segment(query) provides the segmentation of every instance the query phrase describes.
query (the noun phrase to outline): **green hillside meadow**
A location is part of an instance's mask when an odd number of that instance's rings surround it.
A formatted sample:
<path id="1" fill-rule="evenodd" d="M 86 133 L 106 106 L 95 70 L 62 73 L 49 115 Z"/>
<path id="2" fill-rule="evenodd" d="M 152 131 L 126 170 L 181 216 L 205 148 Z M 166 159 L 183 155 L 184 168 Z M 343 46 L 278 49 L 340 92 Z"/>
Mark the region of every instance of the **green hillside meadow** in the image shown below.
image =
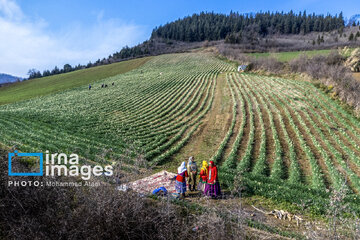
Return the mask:
<path id="1" fill-rule="evenodd" d="M 278 60 L 283 62 L 287 62 L 292 60 L 303 54 L 307 55 L 308 57 L 312 57 L 318 55 L 328 55 L 331 51 L 331 49 L 326 49 L 322 50 L 317 50 L 305 51 L 301 51 L 281 52 L 276 52 L 272 53 L 268 52 L 260 53 L 250 53 L 247 55 L 254 56 L 257 58 L 262 57 L 274 57 Z"/>
<path id="2" fill-rule="evenodd" d="M 304 54 L 309 57 L 312 57 L 320 55 L 326 55 L 330 54 L 330 52 L 335 50 L 337 49 L 323 49 L 321 50 L 314 50 L 300 51 L 280 52 L 276 52 L 270 53 L 272 52 L 256 53 L 248 53 L 247 55 L 253 56 L 257 58 L 266 57 L 273 57 L 282 62 L 288 62 L 298 57 L 302 54 Z"/>
<path id="3" fill-rule="evenodd" d="M 50 76 L 37 79 L 33 79 L 22 82 L 16 83 L 0 88 L 0 105 L 14 102 L 29 99 L 34 97 L 46 95 L 51 93 L 58 92 L 68 89 L 92 83 L 100 79 L 107 78 L 118 74 L 127 72 L 140 66 L 150 59 L 152 57 L 146 57 L 112 64 L 99 66 L 67 73 Z"/>
<path id="4" fill-rule="evenodd" d="M 309 82 L 298 81 L 252 74 L 241 74 L 236 72 L 236 67 L 208 53 L 184 53 L 163 55 L 142 60 L 147 62 L 128 72 L 97 81 L 93 78 L 83 76 L 82 84 L 74 88 L 20 102 L 0 106 L 0 142 L 7 146 L 16 146 L 20 151 L 31 152 L 48 150 L 52 152 L 78 153 L 83 159 L 105 164 L 120 161 L 129 168 L 134 165 L 134 157 L 140 154 L 149 165 L 168 166 L 189 141 L 202 134 L 201 130 L 209 114 L 216 108 L 214 99 L 220 89 L 220 82 L 228 93 L 229 121 L 223 121 L 221 140 L 206 158 L 193 154 L 199 163 L 203 160 L 214 160 L 220 168 L 220 180 L 224 186 L 232 186 L 236 176 L 241 175 L 248 193 L 265 196 L 273 199 L 295 203 L 310 202 L 313 211 L 324 213 L 329 193 L 327 189 L 341 189 L 344 184 L 348 195 L 346 200 L 354 211 L 360 212 L 360 122 L 324 93 Z M 1 102 L 14 102 L 15 97 L 1 89 Z M 30 97 L 31 93 L 18 89 L 18 100 Z M 94 83 L 95 88 L 89 91 L 87 86 L 89 82 Z M 98 87 L 103 82 L 108 85 L 107 89 Z M 95 71 L 101 67 L 88 70 Z"/>

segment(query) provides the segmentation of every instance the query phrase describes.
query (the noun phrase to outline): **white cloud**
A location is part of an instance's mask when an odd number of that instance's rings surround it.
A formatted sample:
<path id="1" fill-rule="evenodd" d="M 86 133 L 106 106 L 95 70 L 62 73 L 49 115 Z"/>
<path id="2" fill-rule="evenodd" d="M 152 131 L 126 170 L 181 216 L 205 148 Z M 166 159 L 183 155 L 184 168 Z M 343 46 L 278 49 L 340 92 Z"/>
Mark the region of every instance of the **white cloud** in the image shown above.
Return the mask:
<path id="1" fill-rule="evenodd" d="M 33 20 L 24 15 L 20 8 L 14 1 L 8 0 L 0 0 L 0 73 L 6 73 L 15 75 L 25 77 L 29 68 L 35 68 L 39 70 L 52 69 L 55 65 L 62 67 L 65 63 L 69 63 L 73 65 L 78 63 L 85 64 L 89 61 L 94 61 L 100 58 L 106 57 L 110 54 L 121 49 L 124 45 L 132 45 L 141 41 L 144 37 L 144 29 L 136 24 L 126 23 L 118 19 L 110 19 L 104 20 L 104 11 L 99 11 L 94 18 L 98 20 L 91 26 L 85 25 L 81 23 L 73 24 L 56 33 L 51 32 L 47 23 L 41 19 Z"/>
<path id="2" fill-rule="evenodd" d="M 23 17 L 22 11 L 21 10 L 15 2 L 6 0 L 0 0 L 0 13 L 9 19 L 19 19 Z"/>

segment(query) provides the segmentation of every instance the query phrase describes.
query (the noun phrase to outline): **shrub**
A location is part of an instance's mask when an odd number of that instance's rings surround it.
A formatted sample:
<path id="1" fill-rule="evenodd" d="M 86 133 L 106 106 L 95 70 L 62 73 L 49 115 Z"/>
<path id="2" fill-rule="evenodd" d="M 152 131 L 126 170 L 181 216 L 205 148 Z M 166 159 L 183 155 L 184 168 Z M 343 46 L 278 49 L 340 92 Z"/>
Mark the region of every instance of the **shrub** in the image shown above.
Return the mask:
<path id="1" fill-rule="evenodd" d="M 292 59 L 289 63 L 290 70 L 293 72 L 305 72 L 308 64 L 309 59 L 308 58 L 306 54 L 300 54 L 299 57 Z"/>

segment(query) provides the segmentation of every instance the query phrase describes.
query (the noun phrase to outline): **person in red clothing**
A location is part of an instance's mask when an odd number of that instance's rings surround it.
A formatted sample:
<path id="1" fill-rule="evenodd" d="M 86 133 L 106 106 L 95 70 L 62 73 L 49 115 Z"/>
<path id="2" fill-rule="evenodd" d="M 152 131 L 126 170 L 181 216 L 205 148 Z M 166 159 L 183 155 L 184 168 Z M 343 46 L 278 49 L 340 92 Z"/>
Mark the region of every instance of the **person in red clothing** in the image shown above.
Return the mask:
<path id="1" fill-rule="evenodd" d="M 182 197 L 185 197 L 186 187 L 186 177 L 188 177 L 188 173 L 187 171 L 186 164 L 184 161 L 178 169 L 178 173 L 176 177 L 175 188 L 176 192 L 182 195 Z"/>
<path id="2" fill-rule="evenodd" d="M 215 198 L 221 195 L 220 185 L 218 179 L 218 171 L 217 167 L 212 160 L 209 163 L 209 170 L 206 187 L 205 188 L 205 195 Z"/>
<path id="3" fill-rule="evenodd" d="M 208 175 L 208 165 L 207 161 L 203 161 L 202 166 L 200 173 L 200 178 L 198 186 L 198 190 L 202 192 L 203 194 L 204 192 L 207 181 Z"/>

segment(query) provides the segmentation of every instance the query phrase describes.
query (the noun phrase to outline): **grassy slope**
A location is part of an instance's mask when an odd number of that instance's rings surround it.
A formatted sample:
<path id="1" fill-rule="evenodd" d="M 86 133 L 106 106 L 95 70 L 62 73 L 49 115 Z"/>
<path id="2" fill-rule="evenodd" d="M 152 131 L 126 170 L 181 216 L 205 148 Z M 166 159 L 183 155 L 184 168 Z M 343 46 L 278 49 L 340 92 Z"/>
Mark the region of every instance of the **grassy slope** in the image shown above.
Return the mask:
<path id="1" fill-rule="evenodd" d="M 312 57 L 316 55 L 326 55 L 335 49 L 323 49 L 321 50 L 315 50 L 301 51 L 281 52 L 272 53 L 268 52 L 260 53 L 248 53 L 248 55 L 253 56 L 257 57 L 255 58 L 262 57 L 267 57 L 272 56 L 278 59 L 279 61 L 286 62 L 290 61 L 295 58 L 302 54 L 306 54 L 307 56 Z"/>
<path id="2" fill-rule="evenodd" d="M 266 57 L 273 56 L 279 60 L 280 61 L 286 62 L 291 60 L 297 57 L 301 54 L 304 53 L 309 56 L 322 55 L 326 55 L 330 53 L 331 51 L 331 49 L 324 49 L 326 50 L 321 50 L 303 51 L 283 52 L 273 53 L 265 52 L 267 53 L 252 53 L 248 54 L 258 58 L 259 57 Z"/>
<path id="3" fill-rule="evenodd" d="M 195 98 L 189 103 L 190 95 L 185 91 L 193 89 L 197 86 L 199 77 L 206 77 L 210 80 L 205 84 L 210 84 L 215 76 L 214 72 L 224 71 L 232 66 L 206 54 L 189 53 L 185 54 L 173 54 L 157 56 L 153 58 L 140 67 L 129 72 L 97 81 L 93 90 L 88 91 L 86 85 L 28 100 L 0 106 L 0 142 L 8 146 L 18 145 L 21 151 L 47 150 L 56 152 L 60 149 L 65 152 L 80 151 L 79 155 L 91 160 L 96 159 L 96 152 L 103 153 L 105 149 L 112 148 L 113 155 L 118 159 L 128 143 L 129 138 L 143 142 L 149 151 L 163 144 L 165 130 L 169 130 L 171 135 L 165 137 L 170 138 L 176 134 L 175 142 L 165 147 L 163 151 L 171 147 L 177 147 L 178 142 L 184 137 L 180 130 L 192 121 L 187 119 L 189 114 L 196 119 L 204 109 L 199 109 L 201 101 Z M 170 114 L 175 115 L 177 103 L 192 109 L 194 114 L 183 111 L 181 115 L 170 118 Z M 17 131 L 9 131 L 14 127 L 20 130 L 20 126 L 27 129 L 20 131 L 24 133 L 21 137 Z M 185 99 L 179 98 L 177 89 L 187 95 Z M 101 89 L 100 84 L 104 82 L 110 86 L 106 89 Z M 162 127 L 162 132 L 158 132 L 154 126 Z M 199 92 L 205 97 L 205 88 Z M 41 137 L 36 139 L 29 135 Z M 157 107 L 156 112 L 150 110 Z M 178 99 L 171 99 L 174 95 Z M 111 86 L 112 81 L 116 86 Z M 156 152 L 155 156 L 161 154 Z M 87 150 L 91 148 L 91 153 Z M 21 110 L 17 107 L 22 106 Z"/>
<path id="4" fill-rule="evenodd" d="M 0 88 L 0 105 L 24 100 L 57 92 L 87 84 L 92 83 L 95 81 L 117 75 L 134 69 L 140 66 L 149 60 L 152 57 L 146 57 L 117 63 L 95 67 L 87 69 L 42 78 L 29 80 Z"/>

